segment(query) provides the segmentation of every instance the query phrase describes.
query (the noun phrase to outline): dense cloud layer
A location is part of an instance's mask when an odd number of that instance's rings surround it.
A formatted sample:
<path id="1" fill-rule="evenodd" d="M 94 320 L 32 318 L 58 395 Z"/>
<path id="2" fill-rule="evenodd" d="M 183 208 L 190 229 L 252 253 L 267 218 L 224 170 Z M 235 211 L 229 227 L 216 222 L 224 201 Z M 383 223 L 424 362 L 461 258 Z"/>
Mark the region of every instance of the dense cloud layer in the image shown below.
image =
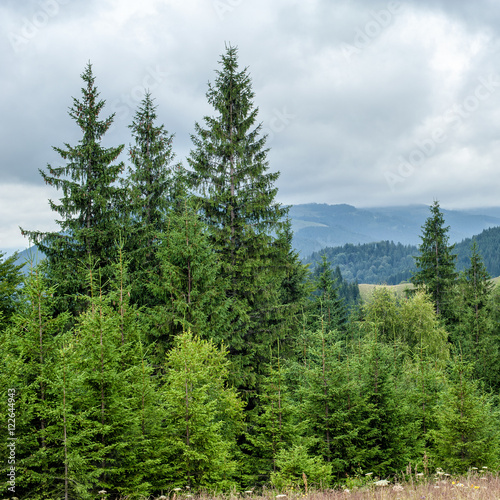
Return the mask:
<path id="1" fill-rule="evenodd" d="M 74 97 L 80 97 L 80 75 L 89 59 L 93 64 L 96 80 L 108 113 L 116 113 L 115 123 L 105 142 L 110 145 L 130 142 L 127 126 L 147 86 L 157 101 L 160 119 L 175 136 L 174 146 L 181 161 L 188 155 L 195 122 L 210 112 L 205 96 L 208 81 L 213 79 L 219 57 L 228 42 L 238 46 L 241 65 L 249 67 L 264 130 L 268 135 L 270 169 L 281 171 L 279 198 L 283 203 L 324 202 L 368 206 L 439 202 L 446 207 L 498 205 L 496 193 L 500 184 L 500 74 L 498 60 L 500 15 L 492 0 L 472 2 L 449 0 L 400 1 L 346 0 L 276 1 L 252 0 L 166 0 L 123 1 L 45 0 L 20 2 L 9 0 L 0 5 L 1 108 L 0 139 L 2 154 L 0 173 L 1 196 L 0 249 L 25 246 L 17 227 L 22 223 L 30 229 L 54 226 L 46 203 L 47 193 L 37 169 L 60 162 L 52 147 L 79 141 L 79 131 L 66 113 Z"/>

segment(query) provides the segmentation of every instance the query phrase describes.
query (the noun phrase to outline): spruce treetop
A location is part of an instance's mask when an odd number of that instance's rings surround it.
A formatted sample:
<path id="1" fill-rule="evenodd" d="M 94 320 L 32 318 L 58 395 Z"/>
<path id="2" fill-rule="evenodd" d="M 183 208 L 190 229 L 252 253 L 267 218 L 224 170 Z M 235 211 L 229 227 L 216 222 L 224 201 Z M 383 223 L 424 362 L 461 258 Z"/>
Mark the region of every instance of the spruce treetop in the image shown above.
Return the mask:
<path id="1" fill-rule="evenodd" d="M 422 227 L 423 232 L 421 236 L 422 242 L 419 247 L 420 255 L 415 257 L 417 270 L 410 281 L 419 289 L 425 289 L 432 297 L 438 314 L 445 312 L 450 292 L 457 278 L 455 267 L 456 255 L 452 253 L 454 245 L 450 245 L 448 236 L 449 226 L 444 226 L 444 217 L 440 209 L 439 202 L 435 201 L 430 208 L 431 214 Z"/>
<path id="2" fill-rule="evenodd" d="M 105 283 L 111 276 L 111 264 L 115 256 L 116 244 L 120 229 L 120 210 L 123 191 L 116 185 L 124 166 L 123 162 L 115 163 L 125 145 L 107 148 L 101 146 L 101 140 L 113 122 L 114 114 L 103 119 L 99 118 L 106 101 L 100 100 L 91 66 L 89 62 L 81 76 L 84 83 L 81 99 L 73 98 L 73 104 L 69 111 L 69 115 L 82 131 L 82 136 L 75 147 L 65 143 L 63 148 L 57 146 L 53 148 L 65 163 L 57 168 L 47 164 L 47 172 L 40 170 L 44 182 L 63 192 L 58 204 L 49 199 L 50 208 L 58 215 L 59 232 L 28 231 L 21 229 L 22 233 L 28 236 L 47 257 L 50 275 L 54 281 L 59 284 L 58 293 L 61 297 L 74 297 L 83 293 L 82 284 L 83 280 L 78 278 L 78 274 L 84 262 L 88 263 L 93 260 L 101 272 L 102 282 Z M 65 303 L 62 308 L 75 307 Z"/>
<path id="3" fill-rule="evenodd" d="M 253 102 L 254 95 L 247 67 L 239 71 L 236 47 L 228 46 L 220 61 L 221 69 L 217 70 L 214 83 L 208 83 L 207 99 L 216 112 L 215 116 L 204 116 L 205 128 L 196 122 L 192 140 L 195 147 L 188 160 L 192 168 L 191 183 L 200 195 L 208 222 L 230 228 L 232 234 L 243 229 L 243 223 L 250 225 L 257 231 L 271 231 L 277 227 L 287 211 L 274 201 L 277 191 L 273 184 L 279 178 L 279 172 L 269 173 L 267 157 L 266 136 L 261 134 L 262 124 L 257 124 L 258 109 Z"/>
<path id="4" fill-rule="evenodd" d="M 105 149 L 101 145 L 101 140 L 113 122 L 114 114 L 101 120 L 99 116 L 105 104 L 105 100 L 100 100 L 92 70 L 92 66 L 89 62 L 81 77 L 86 85 L 82 89 L 82 99 L 73 98 L 73 105 L 69 110 L 69 115 L 84 133 L 77 146 L 65 143 L 65 148 L 52 147 L 66 161 L 65 165 L 58 167 L 47 166 L 48 173 L 39 169 L 44 182 L 64 192 L 59 204 L 49 199 L 50 207 L 61 217 L 57 222 L 61 229 L 61 233 L 44 233 L 37 231 L 24 231 L 50 259 L 54 251 L 52 244 L 57 240 L 65 239 L 72 247 L 79 246 L 82 253 L 91 253 L 96 256 L 100 256 L 104 240 L 113 238 L 108 229 L 118 194 L 118 190 L 115 184 L 124 167 L 122 162 L 112 165 L 121 153 L 125 145 Z"/>

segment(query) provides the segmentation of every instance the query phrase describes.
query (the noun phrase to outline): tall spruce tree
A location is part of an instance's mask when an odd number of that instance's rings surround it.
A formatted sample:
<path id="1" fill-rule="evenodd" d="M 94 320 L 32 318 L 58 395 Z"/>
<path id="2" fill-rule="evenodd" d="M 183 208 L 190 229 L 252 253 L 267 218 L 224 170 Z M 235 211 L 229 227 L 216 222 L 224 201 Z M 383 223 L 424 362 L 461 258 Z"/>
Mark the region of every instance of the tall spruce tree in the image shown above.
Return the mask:
<path id="1" fill-rule="evenodd" d="M 157 366 L 162 366 L 166 351 L 170 348 L 175 337 L 185 331 L 192 330 L 202 339 L 211 339 L 218 345 L 230 342 L 230 325 L 234 315 L 230 311 L 230 300 L 226 297 L 227 280 L 220 276 L 220 264 L 208 240 L 205 226 L 193 208 L 186 202 L 183 213 L 171 212 L 168 218 L 168 230 L 160 235 L 160 242 L 157 249 L 158 267 L 148 279 L 147 292 L 155 306 L 145 310 L 144 315 L 149 323 L 149 337 L 155 344 Z"/>
<path id="2" fill-rule="evenodd" d="M 186 486 L 198 489 L 202 488 L 228 491 L 235 486 L 235 478 L 238 474 L 237 463 L 235 459 L 236 447 L 236 438 L 241 430 L 242 412 L 243 405 L 234 389 L 227 386 L 228 368 L 229 362 L 223 349 L 219 349 L 210 341 L 202 340 L 186 331 L 175 339 L 175 346 L 168 354 L 165 362 L 166 368 L 161 390 L 164 411 L 165 439 L 162 449 L 162 462 L 169 465 L 163 475 L 164 489 Z"/>
<path id="3" fill-rule="evenodd" d="M 437 459 L 437 463 L 454 473 L 463 473 L 475 466 L 495 467 L 498 463 L 498 445 L 499 441 L 498 420 L 498 412 L 490 395 L 486 394 L 472 376 L 472 365 L 457 357 L 451 366 L 449 379 L 446 390 L 442 392 L 440 404 L 437 410 L 438 429 L 431 433 L 435 446 L 433 452 Z"/>
<path id="4" fill-rule="evenodd" d="M 168 133 L 164 126 L 156 123 L 157 117 L 156 108 L 151 94 L 147 92 L 138 109 L 130 126 L 134 141 L 129 150 L 129 156 L 132 164 L 129 168 L 129 174 L 123 183 L 127 192 L 126 202 L 122 212 L 128 215 L 126 252 L 131 260 L 130 271 L 136 275 L 132 295 L 132 301 L 151 305 L 151 298 L 147 292 L 147 285 L 158 268 L 157 247 L 161 233 L 166 231 L 169 211 L 181 206 L 186 194 L 183 169 L 179 163 L 174 164 L 175 154 L 172 147 L 173 135 Z"/>
<path id="5" fill-rule="evenodd" d="M 233 321 L 229 347 L 238 371 L 240 386 L 253 387 L 257 378 L 254 371 L 267 359 L 270 346 L 282 330 L 276 327 L 276 315 L 279 308 L 280 284 L 284 277 L 287 257 L 286 245 L 280 245 L 277 235 L 283 226 L 287 210 L 274 200 L 278 190 L 273 186 L 280 173 L 268 173 L 266 137 L 261 135 L 261 124 L 256 125 L 258 109 L 253 104 L 254 94 L 247 69 L 239 70 L 236 47 L 228 46 L 220 62 L 221 67 L 213 84 L 209 83 L 206 96 L 217 115 L 204 117 L 205 127 L 195 124 L 194 147 L 188 160 L 192 170 L 190 183 L 197 195 L 203 217 L 209 227 L 213 246 L 222 265 L 221 274 L 228 279 L 230 287 L 229 294 L 238 319 Z"/>
<path id="6" fill-rule="evenodd" d="M 451 292 L 457 278 L 455 267 L 456 256 L 452 253 L 454 246 L 448 244 L 448 234 L 449 227 L 444 227 L 444 218 L 437 200 L 430 208 L 431 214 L 423 227 L 422 242 L 419 247 L 420 255 L 415 257 L 417 270 L 410 280 L 418 289 L 424 289 L 432 298 L 435 305 L 437 314 L 442 316 L 445 320 L 451 316 L 451 306 L 450 302 Z"/>
<path id="7" fill-rule="evenodd" d="M 331 264 L 327 259 L 326 255 L 323 253 L 321 262 L 317 266 L 313 274 L 316 290 L 313 294 L 313 302 L 311 305 L 310 311 L 313 321 L 316 321 L 316 328 L 322 327 L 327 331 L 339 330 L 346 321 L 346 312 L 343 298 L 341 298 L 338 285 L 333 275 Z"/>
<path id="8" fill-rule="evenodd" d="M 105 104 L 105 100 L 100 100 L 91 66 L 90 62 L 81 76 L 84 83 L 81 101 L 73 97 L 73 105 L 69 111 L 69 115 L 82 130 L 83 136 L 78 145 L 72 146 L 66 143 L 64 148 L 52 148 L 66 161 L 65 165 L 58 167 L 47 166 L 48 172 L 40 171 L 44 182 L 64 192 L 59 204 L 49 199 L 51 209 L 57 213 L 60 218 L 57 222 L 61 229 L 57 232 L 26 231 L 22 229 L 23 234 L 29 237 L 48 258 L 50 275 L 58 286 L 58 296 L 71 295 L 81 292 L 81 276 L 76 272 L 80 267 L 80 263 L 87 260 L 90 255 L 95 259 L 105 281 L 107 277 L 112 275 L 111 264 L 114 257 L 119 228 L 119 219 L 116 208 L 118 204 L 121 190 L 115 185 L 124 167 L 122 163 L 113 164 L 122 151 L 124 146 L 105 148 L 100 144 L 103 137 L 113 122 L 114 114 L 101 120 L 99 117 Z M 64 310 L 68 303 L 63 304 L 59 307 Z M 76 306 L 72 303 L 73 311 Z"/>
<path id="9" fill-rule="evenodd" d="M 453 341 L 469 361 L 474 362 L 474 376 L 483 379 L 490 385 L 498 387 L 499 379 L 499 356 L 500 344 L 491 315 L 491 301 L 494 285 L 489 274 L 486 269 L 475 239 L 471 245 L 470 266 L 460 274 L 458 292 L 456 299 L 458 322 L 454 327 Z"/>
<path id="10" fill-rule="evenodd" d="M 15 264 L 19 254 L 16 253 L 5 259 L 5 254 L 0 251 L 0 327 L 9 320 L 11 316 L 15 311 L 19 298 L 19 286 L 22 281 L 22 274 L 21 270 L 24 264 Z"/>

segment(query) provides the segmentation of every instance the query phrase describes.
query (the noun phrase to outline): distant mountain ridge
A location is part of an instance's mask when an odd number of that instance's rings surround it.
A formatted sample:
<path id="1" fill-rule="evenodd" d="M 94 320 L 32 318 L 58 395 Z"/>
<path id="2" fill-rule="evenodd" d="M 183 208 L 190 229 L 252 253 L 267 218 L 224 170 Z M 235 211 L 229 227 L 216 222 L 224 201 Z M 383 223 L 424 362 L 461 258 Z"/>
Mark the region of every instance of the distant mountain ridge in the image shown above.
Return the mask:
<path id="1" fill-rule="evenodd" d="M 291 206 L 289 213 L 294 234 L 293 243 L 295 249 L 299 251 L 301 257 L 305 258 L 325 247 L 335 247 L 347 244 L 360 244 L 384 241 L 391 241 L 405 245 L 420 245 L 421 228 L 430 214 L 428 205 L 364 208 L 360 209 L 347 204 L 333 205 L 312 203 Z M 446 225 L 450 226 L 450 243 L 457 243 L 480 233 L 486 229 L 500 226 L 500 206 L 482 209 L 458 210 L 442 209 Z"/>
<path id="2" fill-rule="evenodd" d="M 293 245 L 303 260 L 309 259 L 312 254 L 328 247 L 339 247 L 349 244 L 355 245 L 379 242 L 392 242 L 403 245 L 419 245 L 423 225 L 430 214 L 429 207 L 424 205 L 366 208 L 359 208 L 346 204 L 332 205 L 311 203 L 291 206 L 289 213 L 294 234 Z M 446 225 L 450 226 L 450 243 L 456 243 L 476 235 L 487 229 L 500 227 L 500 207 L 453 210 L 441 209 L 444 215 Z M 19 253 L 18 263 L 25 262 L 32 257 L 37 261 L 44 258 L 44 254 L 34 252 L 32 247 Z M 402 270 L 395 271 L 392 279 L 396 280 L 401 274 Z M 487 258 L 492 262 L 496 259 L 496 255 L 491 255 Z M 487 252 L 495 252 L 490 246 Z M 491 270 L 492 275 L 498 275 Z M 351 279 L 346 275 L 346 279 Z"/>

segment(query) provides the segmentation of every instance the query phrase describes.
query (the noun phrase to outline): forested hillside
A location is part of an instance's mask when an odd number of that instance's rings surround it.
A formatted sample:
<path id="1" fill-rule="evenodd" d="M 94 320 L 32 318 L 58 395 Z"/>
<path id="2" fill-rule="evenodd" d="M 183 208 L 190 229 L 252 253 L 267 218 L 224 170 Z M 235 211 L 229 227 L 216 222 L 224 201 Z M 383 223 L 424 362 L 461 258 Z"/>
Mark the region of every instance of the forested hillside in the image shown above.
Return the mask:
<path id="1" fill-rule="evenodd" d="M 383 241 L 392 241 L 406 245 L 418 245 L 420 229 L 427 216 L 427 207 L 422 205 L 367 208 L 357 208 L 347 204 L 334 205 L 310 203 L 291 206 L 289 213 L 294 233 L 293 243 L 303 259 L 326 247 L 342 246 L 348 243 L 355 245 Z M 488 228 L 500 226 L 500 212 L 498 208 L 486 208 L 479 210 L 442 210 L 445 218 L 450 227 L 450 241 L 455 244 Z"/>
<path id="2" fill-rule="evenodd" d="M 13 257 L 0 256 L 0 387 L 5 402 L 0 407 L 0 453 L 4 478 L 0 494 L 22 500 L 181 497 L 200 492 L 238 494 L 273 487 L 275 492 L 338 488 L 360 477 L 390 478 L 405 471 L 464 473 L 474 467 L 500 469 L 500 420 L 498 406 L 500 391 L 500 292 L 492 287 L 478 247 L 473 244 L 464 272 L 458 273 L 439 204 L 434 202 L 422 231 L 412 296 L 399 300 L 385 289 L 375 293 L 372 301 L 360 306 L 358 286 L 348 283 L 325 254 L 311 273 L 293 248 L 288 209 L 276 202 L 278 173 L 268 171 L 266 137 L 261 134 L 249 72 L 239 66 L 237 48 L 228 45 L 205 95 L 213 113 L 196 124 L 186 168 L 174 155 L 174 136 L 158 120 L 153 95 L 146 93 L 129 126 L 131 142 L 126 163 L 117 162 L 124 145 L 101 146 L 114 116 L 102 117 L 106 102 L 100 99 L 90 62 L 82 73 L 82 95 L 75 99 L 68 115 L 83 135 L 77 144 L 56 147 L 62 166 L 48 165 L 41 177 L 59 193 L 51 205 L 60 230 L 49 233 L 23 228 L 47 258 L 27 265 L 25 276 Z M 408 247 L 383 243 L 372 247 L 371 267 L 396 272 L 396 255 L 404 257 Z M 494 260 L 495 231 L 483 237 Z M 342 259 L 363 262 L 347 248 Z"/>
<path id="3" fill-rule="evenodd" d="M 388 241 L 363 244 L 347 244 L 341 247 L 325 248 L 321 251 L 315 252 L 303 261 L 314 266 L 321 261 L 324 254 L 334 268 L 338 266 L 343 277 L 348 282 L 395 285 L 405 281 L 409 281 L 416 269 L 414 257 L 420 254 L 416 245 L 405 245 Z M 471 253 L 471 247 L 473 240 L 477 243 L 479 251 L 483 258 L 485 266 L 490 275 L 495 277 L 500 275 L 500 261 L 498 253 L 500 246 L 500 227 L 496 227 L 485 230 L 472 238 L 468 238 L 455 245 L 453 251 L 457 256 L 456 266 L 458 271 L 464 270 L 468 265 Z"/>

